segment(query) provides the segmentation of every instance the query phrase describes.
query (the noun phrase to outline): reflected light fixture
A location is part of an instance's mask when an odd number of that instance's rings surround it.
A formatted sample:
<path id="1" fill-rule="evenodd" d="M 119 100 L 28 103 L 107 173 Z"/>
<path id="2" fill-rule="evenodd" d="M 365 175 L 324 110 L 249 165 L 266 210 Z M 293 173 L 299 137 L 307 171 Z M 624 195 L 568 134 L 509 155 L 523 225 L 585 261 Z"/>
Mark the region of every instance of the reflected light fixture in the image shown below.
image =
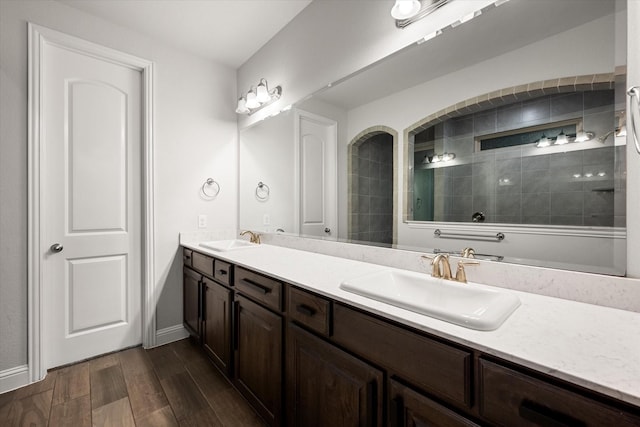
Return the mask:
<path id="1" fill-rule="evenodd" d="M 261 78 L 257 86 L 252 86 L 246 95 L 240 97 L 237 104 L 236 113 L 241 114 L 251 114 L 279 99 L 282 94 L 282 87 L 279 85 L 269 91 L 267 80 L 263 78 Z"/>
<path id="2" fill-rule="evenodd" d="M 544 134 L 543 134 L 536 144 L 536 147 L 541 148 L 550 146 L 552 141 Z"/>
<path id="3" fill-rule="evenodd" d="M 391 15 L 394 19 L 398 20 L 402 20 L 412 18 L 419 12 L 421 8 L 421 4 L 419 0 L 396 0 L 394 5 L 391 10 Z"/>
<path id="4" fill-rule="evenodd" d="M 563 145 L 569 143 L 569 140 L 566 134 L 565 134 L 562 130 L 558 136 L 557 136 L 555 141 L 555 145 Z"/>

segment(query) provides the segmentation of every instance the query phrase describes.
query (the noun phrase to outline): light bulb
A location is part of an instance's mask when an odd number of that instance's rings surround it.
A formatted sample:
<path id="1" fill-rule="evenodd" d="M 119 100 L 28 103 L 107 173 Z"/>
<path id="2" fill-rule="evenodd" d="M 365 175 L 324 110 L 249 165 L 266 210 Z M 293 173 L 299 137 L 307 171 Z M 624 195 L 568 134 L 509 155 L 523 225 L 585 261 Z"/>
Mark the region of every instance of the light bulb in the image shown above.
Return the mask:
<path id="1" fill-rule="evenodd" d="M 551 145 L 551 140 L 548 138 L 543 134 L 541 138 L 538 141 L 536 145 L 536 147 L 540 148 L 547 147 Z"/>
<path id="2" fill-rule="evenodd" d="M 441 156 L 434 154 L 431 160 L 431 163 L 437 163 L 441 161 L 442 160 Z"/>
<path id="3" fill-rule="evenodd" d="M 569 141 L 566 135 L 562 130 L 561 132 L 557 137 L 555 143 L 555 145 L 563 145 L 568 143 Z"/>
<path id="4" fill-rule="evenodd" d="M 257 101 L 261 104 L 268 102 L 271 98 L 268 92 L 266 85 L 266 81 L 263 79 L 257 87 L 256 92 L 256 97 Z"/>
<path id="5" fill-rule="evenodd" d="M 419 0 L 397 0 L 391 10 L 391 14 L 394 19 L 399 20 L 408 19 L 416 15 L 420 11 L 421 5 Z"/>
<path id="6" fill-rule="evenodd" d="M 246 106 L 246 101 L 244 97 L 240 97 L 238 100 L 237 108 L 235 109 L 236 113 L 241 114 L 245 114 L 249 112 L 249 110 Z"/>
<path id="7" fill-rule="evenodd" d="M 256 92 L 252 89 L 247 93 L 246 100 L 246 107 L 250 109 L 258 108 L 260 105 L 259 101 L 258 103 Z"/>

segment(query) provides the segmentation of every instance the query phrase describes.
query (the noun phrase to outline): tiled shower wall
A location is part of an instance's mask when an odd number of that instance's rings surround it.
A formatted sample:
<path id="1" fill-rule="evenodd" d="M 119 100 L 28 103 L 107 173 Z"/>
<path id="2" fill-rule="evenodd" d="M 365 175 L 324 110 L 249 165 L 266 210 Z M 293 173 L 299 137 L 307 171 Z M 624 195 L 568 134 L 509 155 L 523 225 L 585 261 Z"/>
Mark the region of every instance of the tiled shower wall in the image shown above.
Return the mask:
<path id="1" fill-rule="evenodd" d="M 352 210 L 351 214 L 351 227 L 349 235 L 350 239 L 391 245 L 393 237 L 393 137 L 388 134 L 378 134 L 366 140 L 352 150 L 352 189 L 350 193 Z"/>
<path id="2" fill-rule="evenodd" d="M 435 209 L 435 221 L 469 222 L 474 212 L 483 212 L 487 218 L 484 222 L 524 224 L 592 226 L 625 226 L 625 212 L 624 147 L 613 147 L 613 136 L 608 137 L 605 144 L 590 142 L 587 146 L 595 148 L 575 150 L 577 143 L 571 144 L 572 152 L 558 146 L 541 151 L 530 144 L 474 153 L 474 140 L 478 136 L 581 117 L 584 130 L 595 132 L 597 138 L 614 129 L 614 90 L 603 90 L 551 95 L 507 105 L 445 121 L 435 127 L 436 152 L 448 151 L 456 153 L 456 161 L 450 166 L 435 166 L 434 177 Z"/>

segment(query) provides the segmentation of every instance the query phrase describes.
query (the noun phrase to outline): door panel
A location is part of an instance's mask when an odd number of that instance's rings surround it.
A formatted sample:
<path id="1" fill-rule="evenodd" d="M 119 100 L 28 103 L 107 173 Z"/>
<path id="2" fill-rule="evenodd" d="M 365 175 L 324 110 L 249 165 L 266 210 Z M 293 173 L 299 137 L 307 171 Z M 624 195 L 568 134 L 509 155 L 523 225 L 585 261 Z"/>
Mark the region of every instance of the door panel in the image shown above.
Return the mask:
<path id="1" fill-rule="evenodd" d="M 42 174 L 44 239 L 45 245 L 61 244 L 62 251 L 48 251 L 43 254 L 43 326 L 45 368 L 50 368 L 138 344 L 142 341 L 141 302 L 142 279 L 141 274 L 141 110 L 142 76 L 140 71 L 92 56 L 45 43 L 43 51 L 41 131 L 43 138 Z"/>
<path id="2" fill-rule="evenodd" d="M 301 111 L 298 117 L 299 122 L 300 200 L 300 230 L 303 235 L 322 236 L 326 237 L 331 236 L 337 237 L 337 172 L 336 168 L 337 156 L 337 144 L 336 123 L 315 115 Z"/>
<path id="3" fill-rule="evenodd" d="M 126 231 L 127 193 L 127 146 L 128 142 L 126 133 L 127 109 L 127 95 L 119 89 L 101 82 L 85 81 L 67 81 L 67 92 L 66 96 L 68 107 L 65 120 L 68 131 L 69 157 L 69 190 L 70 232 L 118 230 Z"/>

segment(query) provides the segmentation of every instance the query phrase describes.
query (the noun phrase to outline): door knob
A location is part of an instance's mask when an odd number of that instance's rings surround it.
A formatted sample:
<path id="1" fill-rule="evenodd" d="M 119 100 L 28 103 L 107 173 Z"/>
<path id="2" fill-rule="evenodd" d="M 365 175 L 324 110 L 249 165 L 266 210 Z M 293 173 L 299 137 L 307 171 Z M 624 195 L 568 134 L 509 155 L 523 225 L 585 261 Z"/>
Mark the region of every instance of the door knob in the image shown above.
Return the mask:
<path id="1" fill-rule="evenodd" d="M 56 243 L 52 245 L 51 244 L 50 250 L 55 253 L 58 253 L 63 251 L 63 247 L 61 244 L 57 243 Z"/>
<path id="2" fill-rule="evenodd" d="M 327 228 L 324 229 L 324 232 L 328 234 L 329 233 L 331 232 L 331 229 L 327 227 Z"/>

